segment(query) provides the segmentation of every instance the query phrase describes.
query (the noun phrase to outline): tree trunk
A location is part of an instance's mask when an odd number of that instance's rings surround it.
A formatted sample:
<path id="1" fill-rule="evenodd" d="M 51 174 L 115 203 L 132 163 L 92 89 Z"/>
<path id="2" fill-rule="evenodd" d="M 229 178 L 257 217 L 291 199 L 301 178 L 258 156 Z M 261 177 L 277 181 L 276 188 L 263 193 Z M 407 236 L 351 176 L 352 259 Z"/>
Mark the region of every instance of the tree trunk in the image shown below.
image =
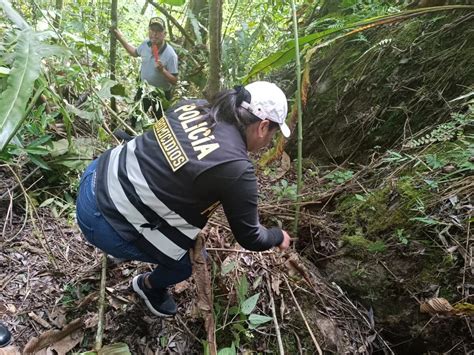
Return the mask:
<path id="1" fill-rule="evenodd" d="M 220 88 L 221 51 L 221 39 L 222 17 L 222 10 L 223 0 L 210 0 L 209 32 L 209 76 L 204 93 L 205 97 L 209 99 L 219 92 Z"/>
<path id="2" fill-rule="evenodd" d="M 111 81 L 116 79 L 116 63 L 117 41 L 116 36 L 110 33 L 110 56 L 109 58 L 110 76 Z M 118 0 L 111 0 L 111 22 L 112 28 L 117 28 L 117 4 Z M 116 100 L 113 96 L 111 99 L 111 107 L 114 112 L 117 112 Z"/>

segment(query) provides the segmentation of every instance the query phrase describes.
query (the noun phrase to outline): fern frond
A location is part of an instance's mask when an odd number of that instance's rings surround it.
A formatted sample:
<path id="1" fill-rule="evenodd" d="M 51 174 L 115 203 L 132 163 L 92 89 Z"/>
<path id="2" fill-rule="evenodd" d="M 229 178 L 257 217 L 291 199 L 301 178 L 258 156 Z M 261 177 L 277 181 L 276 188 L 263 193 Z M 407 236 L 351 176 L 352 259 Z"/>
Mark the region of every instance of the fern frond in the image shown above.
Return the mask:
<path id="1" fill-rule="evenodd" d="M 459 137 L 463 135 L 465 126 L 474 125 L 474 114 L 472 111 L 467 114 L 461 114 L 455 113 L 451 115 L 452 119 L 451 121 L 440 124 L 437 126 L 430 132 L 418 138 L 409 140 L 408 142 L 404 144 L 404 148 L 414 148 L 429 144 L 448 141 Z"/>

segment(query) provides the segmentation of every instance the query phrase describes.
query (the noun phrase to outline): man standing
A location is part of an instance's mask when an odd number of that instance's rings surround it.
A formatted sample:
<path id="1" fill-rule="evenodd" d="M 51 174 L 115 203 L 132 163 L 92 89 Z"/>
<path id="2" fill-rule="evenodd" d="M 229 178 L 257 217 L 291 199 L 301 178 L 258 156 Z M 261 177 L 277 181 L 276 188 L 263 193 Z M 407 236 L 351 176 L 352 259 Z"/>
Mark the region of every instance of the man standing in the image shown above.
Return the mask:
<path id="1" fill-rule="evenodd" d="M 137 48 L 128 43 L 121 32 L 117 29 L 112 30 L 121 44 L 132 57 L 141 57 L 140 79 L 147 82 L 152 85 L 163 90 L 167 99 L 171 98 L 172 87 L 177 84 L 178 76 L 178 58 L 175 51 L 165 40 L 166 34 L 165 25 L 162 19 L 158 17 L 153 17 L 149 23 L 149 39 L 140 44 Z M 152 98 L 143 98 L 143 108 L 146 113 L 153 104 L 153 113 L 159 118 L 162 114 L 162 108 L 154 105 L 159 105 L 159 101 Z M 137 92 L 136 99 L 140 99 L 142 95 L 141 87 Z"/>

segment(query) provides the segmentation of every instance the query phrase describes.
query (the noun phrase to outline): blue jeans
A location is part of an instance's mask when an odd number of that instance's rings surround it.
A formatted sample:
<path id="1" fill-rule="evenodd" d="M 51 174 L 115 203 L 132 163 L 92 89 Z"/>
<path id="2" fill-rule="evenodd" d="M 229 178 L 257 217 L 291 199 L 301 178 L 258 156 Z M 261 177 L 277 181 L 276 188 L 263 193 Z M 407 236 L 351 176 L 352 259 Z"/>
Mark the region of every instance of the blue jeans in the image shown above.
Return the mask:
<path id="1" fill-rule="evenodd" d="M 76 210 L 77 222 L 80 228 L 88 242 L 107 253 L 115 257 L 130 260 L 136 260 L 159 265 L 151 274 L 149 280 L 153 288 L 164 288 L 170 285 L 175 284 L 190 277 L 192 272 L 192 266 L 188 252 L 179 262 L 172 265 L 165 265 L 147 254 L 138 248 L 132 241 L 128 241 L 121 237 L 105 219 L 97 206 L 95 192 L 97 160 L 94 160 L 87 168 L 81 178 L 76 206 Z"/>

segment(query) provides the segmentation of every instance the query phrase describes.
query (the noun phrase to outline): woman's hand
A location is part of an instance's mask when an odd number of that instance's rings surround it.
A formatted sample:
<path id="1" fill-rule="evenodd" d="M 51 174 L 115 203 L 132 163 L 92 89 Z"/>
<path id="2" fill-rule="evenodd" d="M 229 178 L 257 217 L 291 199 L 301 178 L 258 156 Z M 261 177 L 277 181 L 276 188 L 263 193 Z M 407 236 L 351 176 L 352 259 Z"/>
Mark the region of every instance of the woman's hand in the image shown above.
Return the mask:
<path id="1" fill-rule="evenodd" d="M 282 251 L 288 249 L 288 248 L 290 244 L 291 239 L 288 233 L 284 230 L 282 230 L 283 234 L 283 239 L 282 243 L 277 247 Z"/>

